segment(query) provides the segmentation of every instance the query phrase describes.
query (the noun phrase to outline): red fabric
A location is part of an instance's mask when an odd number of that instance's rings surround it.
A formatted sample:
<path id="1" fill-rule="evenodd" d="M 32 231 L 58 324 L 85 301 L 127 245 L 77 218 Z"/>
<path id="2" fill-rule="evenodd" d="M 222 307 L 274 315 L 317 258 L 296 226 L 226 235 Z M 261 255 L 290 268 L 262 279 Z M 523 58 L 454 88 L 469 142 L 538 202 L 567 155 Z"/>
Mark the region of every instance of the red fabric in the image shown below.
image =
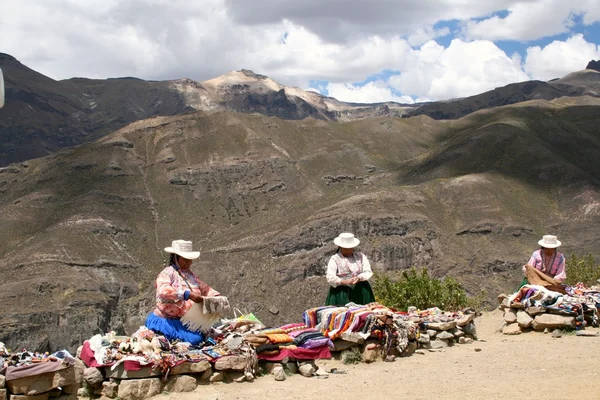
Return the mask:
<path id="1" fill-rule="evenodd" d="M 88 367 L 106 367 L 111 366 L 115 363 L 105 364 L 99 364 L 94 357 L 94 353 L 91 349 L 88 341 L 85 341 L 83 345 L 80 357 L 84 363 Z M 139 362 L 135 361 L 125 361 L 123 362 L 125 370 L 130 371 L 137 371 L 143 368 L 151 367 L 152 364 L 142 366 Z"/>
<path id="2" fill-rule="evenodd" d="M 293 359 L 303 360 L 326 359 L 331 358 L 331 353 L 329 347 L 326 346 L 318 348 L 312 349 L 299 348 L 291 349 L 281 348 L 278 355 L 271 355 L 259 354 L 257 355 L 258 359 L 268 361 L 281 361 L 286 357 L 295 358 Z"/>

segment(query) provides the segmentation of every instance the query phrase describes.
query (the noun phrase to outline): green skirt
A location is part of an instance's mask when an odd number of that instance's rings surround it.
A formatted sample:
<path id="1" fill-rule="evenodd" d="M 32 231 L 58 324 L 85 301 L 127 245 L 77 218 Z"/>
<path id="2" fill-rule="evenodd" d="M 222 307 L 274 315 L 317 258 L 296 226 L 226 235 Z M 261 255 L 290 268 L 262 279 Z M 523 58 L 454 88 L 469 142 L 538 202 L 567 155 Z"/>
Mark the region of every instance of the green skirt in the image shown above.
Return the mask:
<path id="1" fill-rule="evenodd" d="M 326 305 L 343 306 L 351 302 L 362 305 L 368 304 L 375 301 L 375 297 L 372 288 L 368 281 L 363 281 L 358 283 L 353 287 L 346 286 L 330 287 L 326 301 Z"/>

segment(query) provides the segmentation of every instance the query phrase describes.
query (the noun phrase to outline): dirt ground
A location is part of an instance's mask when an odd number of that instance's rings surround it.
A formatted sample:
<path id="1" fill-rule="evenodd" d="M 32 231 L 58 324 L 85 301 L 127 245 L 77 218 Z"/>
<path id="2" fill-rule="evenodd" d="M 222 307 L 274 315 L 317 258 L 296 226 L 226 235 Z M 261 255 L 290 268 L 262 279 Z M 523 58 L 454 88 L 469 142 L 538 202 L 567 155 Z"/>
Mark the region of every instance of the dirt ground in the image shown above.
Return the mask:
<path id="1" fill-rule="evenodd" d="M 573 334 L 566 334 L 556 339 L 547 334 L 533 332 L 516 336 L 506 336 L 496 332 L 502 318 L 500 310 L 485 314 L 476 320 L 479 341 L 466 345 L 458 345 L 438 353 L 427 352 L 423 355 L 417 354 L 391 362 L 381 362 L 370 364 L 346 365 L 334 360 L 323 360 L 316 363 L 328 371 L 334 366 L 346 374 L 330 374 L 327 379 L 307 378 L 297 374 L 280 383 L 271 376 L 263 376 L 250 383 L 223 383 L 200 386 L 192 393 L 160 395 L 155 398 L 164 400 L 295 399 L 362 400 L 366 398 L 457 399 L 600 399 L 600 387 L 597 362 L 600 358 L 600 337 L 578 337 Z"/>

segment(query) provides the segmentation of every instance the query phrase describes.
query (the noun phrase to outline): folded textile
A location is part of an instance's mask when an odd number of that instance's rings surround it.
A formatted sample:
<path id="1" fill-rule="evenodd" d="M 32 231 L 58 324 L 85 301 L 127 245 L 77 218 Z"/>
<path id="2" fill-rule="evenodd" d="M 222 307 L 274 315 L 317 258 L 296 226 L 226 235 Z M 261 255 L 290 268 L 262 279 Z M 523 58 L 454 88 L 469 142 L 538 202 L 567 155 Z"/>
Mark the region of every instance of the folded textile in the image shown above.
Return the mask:
<path id="1" fill-rule="evenodd" d="M 267 334 L 267 336 L 270 342 L 274 344 L 283 343 L 287 343 L 295 341 L 289 335 L 285 334 Z"/>
<path id="2" fill-rule="evenodd" d="M 203 311 L 206 314 L 219 314 L 223 315 L 230 311 L 230 305 L 227 297 L 223 296 L 215 296 L 211 297 L 202 297 Z"/>

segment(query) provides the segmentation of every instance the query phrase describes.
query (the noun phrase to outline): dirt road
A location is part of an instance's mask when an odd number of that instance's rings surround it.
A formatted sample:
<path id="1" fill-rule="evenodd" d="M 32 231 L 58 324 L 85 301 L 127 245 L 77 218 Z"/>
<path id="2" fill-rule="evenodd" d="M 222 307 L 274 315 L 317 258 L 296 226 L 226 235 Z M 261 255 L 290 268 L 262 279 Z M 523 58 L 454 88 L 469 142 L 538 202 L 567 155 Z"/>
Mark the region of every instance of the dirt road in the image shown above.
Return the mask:
<path id="1" fill-rule="evenodd" d="M 347 374 L 332 374 L 326 379 L 306 378 L 297 374 L 277 383 L 272 376 L 261 377 L 251 383 L 224 383 L 201 386 L 194 392 L 183 394 L 158 395 L 155 399 L 170 400 L 193 400 L 294 399 L 363 400 L 367 398 L 442 399 L 600 399 L 599 367 L 595 364 L 600 360 L 600 337 L 578 337 L 570 334 L 556 339 L 549 334 L 531 333 L 514 336 L 506 336 L 495 332 L 502 320 L 499 310 L 484 315 L 476 320 L 479 338 L 485 340 L 466 345 L 457 345 L 440 353 L 415 354 L 410 357 L 398 359 L 393 363 L 381 362 L 372 364 L 344 365 L 334 360 L 317 362 L 328 370 L 332 367 L 345 370 Z"/>

